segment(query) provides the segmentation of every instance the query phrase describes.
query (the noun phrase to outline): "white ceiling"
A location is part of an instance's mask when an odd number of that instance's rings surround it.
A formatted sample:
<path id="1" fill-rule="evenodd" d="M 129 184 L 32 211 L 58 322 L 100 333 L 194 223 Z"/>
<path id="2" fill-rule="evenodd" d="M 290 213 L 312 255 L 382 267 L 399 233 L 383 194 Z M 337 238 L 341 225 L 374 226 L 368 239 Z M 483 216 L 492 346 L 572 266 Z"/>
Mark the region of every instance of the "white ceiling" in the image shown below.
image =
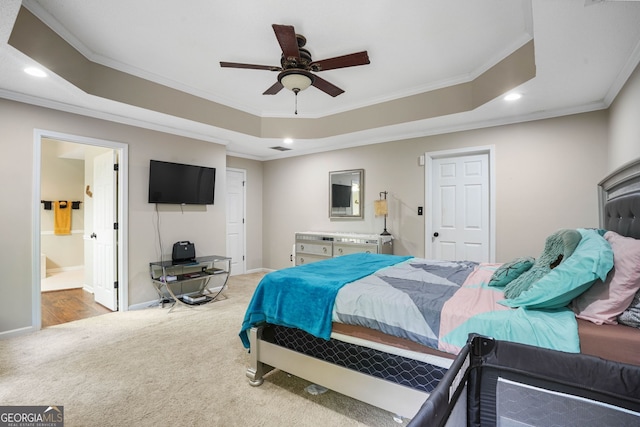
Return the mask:
<path id="1" fill-rule="evenodd" d="M 6 43 L 21 1 L 3 0 L 0 6 L 0 97 L 11 99 L 226 144 L 228 153 L 258 159 L 270 159 L 345 147 L 569 114 L 607 108 L 640 60 L 640 1 L 548 0 L 404 0 L 400 2 L 377 0 L 329 0 L 313 2 L 294 0 L 231 1 L 219 0 L 26 0 L 21 3 L 90 60 L 261 117 L 318 118 L 471 80 L 533 38 L 535 46 L 536 77 L 517 88 L 524 98 L 512 104 L 498 98 L 472 111 L 315 140 L 295 141 L 284 154 L 268 148 L 283 141 L 258 138 L 88 95 L 56 75 L 37 81 L 21 71 L 35 62 Z M 298 116 L 294 116 L 294 95 L 286 89 L 271 97 L 261 94 L 276 81 L 277 72 L 220 68 L 219 61 L 239 62 L 278 66 L 281 52 L 271 27 L 272 23 L 291 25 L 307 38 L 307 46 L 315 61 L 367 49 L 372 64 L 322 72 L 320 76 L 346 91 L 335 99 L 312 87 L 298 94 Z"/>

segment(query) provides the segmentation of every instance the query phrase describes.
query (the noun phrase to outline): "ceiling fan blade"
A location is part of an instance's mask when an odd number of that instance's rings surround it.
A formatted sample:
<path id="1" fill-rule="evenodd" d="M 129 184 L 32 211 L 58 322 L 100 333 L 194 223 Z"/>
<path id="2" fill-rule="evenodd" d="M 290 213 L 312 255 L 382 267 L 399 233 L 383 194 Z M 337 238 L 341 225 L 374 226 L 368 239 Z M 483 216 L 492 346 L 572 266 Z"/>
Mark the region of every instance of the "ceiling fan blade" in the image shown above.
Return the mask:
<path id="1" fill-rule="evenodd" d="M 264 65 L 250 64 L 227 62 L 220 61 L 220 66 L 223 67 L 235 68 L 250 69 L 263 70 L 274 71 L 282 71 L 281 67 Z"/>
<path id="2" fill-rule="evenodd" d="M 263 91 L 263 95 L 274 95 L 278 93 L 284 87 L 279 81 L 275 81 L 277 82 L 269 88 L 264 92 Z"/>
<path id="3" fill-rule="evenodd" d="M 359 52 L 312 62 L 310 66 L 313 71 L 321 71 L 369 64 L 370 63 L 367 51 Z"/>
<path id="4" fill-rule="evenodd" d="M 333 97 L 335 97 L 343 93 L 345 91 L 321 78 L 315 75 L 312 85 Z"/>
<path id="5" fill-rule="evenodd" d="M 272 26 L 285 58 L 285 59 L 292 58 L 300 58 L 300 54 L 297 40 L 294 27 L 293 26 L 273 24 Z"/>

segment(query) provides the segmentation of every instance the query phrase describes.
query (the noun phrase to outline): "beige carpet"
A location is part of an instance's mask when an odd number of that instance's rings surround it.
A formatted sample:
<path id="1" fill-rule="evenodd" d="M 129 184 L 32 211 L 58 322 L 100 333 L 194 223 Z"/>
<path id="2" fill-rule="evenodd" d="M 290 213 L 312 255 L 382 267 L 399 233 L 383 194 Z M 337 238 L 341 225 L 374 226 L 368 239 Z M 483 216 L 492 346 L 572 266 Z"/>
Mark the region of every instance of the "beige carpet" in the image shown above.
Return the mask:
<path id="1" fill-rule="evenodd" d="M 315 396 L 305 391 L 309 383 L 280 371 L 269 374 L 261 387 L 251 387 L 245 374 L 249 356 L 237 337 L 243 316 L 252 293 L 262 274 L 249 274 L 231 277 L 225 300 L 195 308 L 178 308 L 167 314 L 168 309 L 153 308 L 123 313 L 112 313 L 48 328 L 26 336 L 0 340 L 0 405 L 64 405 L 65 426 L 394 426 L 405 425 L 396 423 L 390 413 L 331 391 Z"/>

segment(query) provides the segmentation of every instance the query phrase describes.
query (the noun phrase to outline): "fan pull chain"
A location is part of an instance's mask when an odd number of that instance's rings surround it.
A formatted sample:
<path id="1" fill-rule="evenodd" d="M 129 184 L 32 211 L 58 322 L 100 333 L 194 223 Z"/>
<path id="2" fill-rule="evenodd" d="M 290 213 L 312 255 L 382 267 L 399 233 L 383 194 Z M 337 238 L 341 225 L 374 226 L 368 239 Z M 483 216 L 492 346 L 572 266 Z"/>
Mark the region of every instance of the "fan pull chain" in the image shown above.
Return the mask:
<path id="1" fill-rule="evenodd" d="M 297 97 L 300 90 L 298 88 L 294 88 L 293 91 L 295 95 L 295 115 L 299 114 L 298 113 L 297 108 Z"/>

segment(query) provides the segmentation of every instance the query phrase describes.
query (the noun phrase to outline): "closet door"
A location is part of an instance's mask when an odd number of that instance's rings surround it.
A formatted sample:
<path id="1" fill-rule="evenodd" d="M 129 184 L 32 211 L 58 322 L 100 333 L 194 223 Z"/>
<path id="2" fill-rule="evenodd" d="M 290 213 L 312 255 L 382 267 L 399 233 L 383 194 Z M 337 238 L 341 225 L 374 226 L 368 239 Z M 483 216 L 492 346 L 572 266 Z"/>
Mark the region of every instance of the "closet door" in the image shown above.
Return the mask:
<path id="1" fill-rule="evenodd" d="M 490 257 L 489 246 L 489 170 L 488 154 L 433 159 L 430 180 L 432 187 L 431 214 L 431 236 L 427 237 L 431 243 L 431 257 L 443 260 L 467 260 L 481 262 L 489 262 Z"/>
<path id="2" fill-rule="evenodd" d="M 226 181 L 227 236 L 227 248 L 226 255 L 232 259 L 231 264 L 231 275 L 244 274 L 246 270 L 245 249 L 246 243 L 246 226 L 245 221 L 246 207 L 246 170 L 227 168 Z"/>

